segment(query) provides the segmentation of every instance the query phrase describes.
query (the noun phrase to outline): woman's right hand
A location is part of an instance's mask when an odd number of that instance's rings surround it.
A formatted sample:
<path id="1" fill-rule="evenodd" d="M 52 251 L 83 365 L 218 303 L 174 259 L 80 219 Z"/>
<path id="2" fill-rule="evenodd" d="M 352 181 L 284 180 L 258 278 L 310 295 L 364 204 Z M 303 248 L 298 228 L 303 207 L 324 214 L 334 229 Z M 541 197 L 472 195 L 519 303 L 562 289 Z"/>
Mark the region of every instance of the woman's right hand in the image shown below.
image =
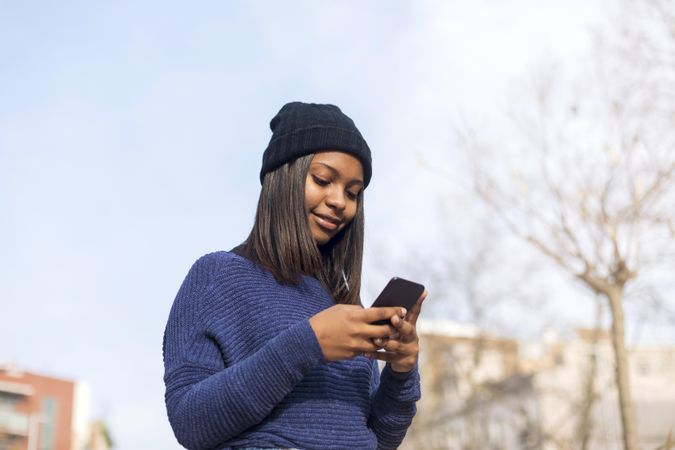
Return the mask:
<path id="1" fill-rule="evenodd" d="M 374 340 L 380 338 L 385 340 L 396 335 L 397 331 L 392 325 L 373 325 L 372 321 L 387 320 L 391 323 L 392 317 L 397 315 L 402 319 L 406 314 L 405 308 L 397 307 L 382 307 L 365 309 L 359 306 L 339 304 L 333 306 L 318 313 L 309 319 L 310 324 L 320 345 L 326 361 L 333 361 L 349 359 L 364 353 L 375 352 L 382 347 L 375 344 Z"/>

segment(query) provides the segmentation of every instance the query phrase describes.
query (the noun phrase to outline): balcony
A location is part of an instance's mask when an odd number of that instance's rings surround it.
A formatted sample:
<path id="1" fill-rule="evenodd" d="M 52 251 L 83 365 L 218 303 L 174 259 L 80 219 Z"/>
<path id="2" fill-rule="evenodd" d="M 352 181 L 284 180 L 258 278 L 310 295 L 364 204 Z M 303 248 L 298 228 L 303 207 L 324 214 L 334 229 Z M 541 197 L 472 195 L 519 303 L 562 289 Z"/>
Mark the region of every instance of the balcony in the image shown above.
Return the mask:
<path id="1" fill-rule="evenodd" d="M 0 409 L 0 436 L 4 435 L 21 436 L 28 436 L 29 430 L 29 417 L 28 415 Z"/>

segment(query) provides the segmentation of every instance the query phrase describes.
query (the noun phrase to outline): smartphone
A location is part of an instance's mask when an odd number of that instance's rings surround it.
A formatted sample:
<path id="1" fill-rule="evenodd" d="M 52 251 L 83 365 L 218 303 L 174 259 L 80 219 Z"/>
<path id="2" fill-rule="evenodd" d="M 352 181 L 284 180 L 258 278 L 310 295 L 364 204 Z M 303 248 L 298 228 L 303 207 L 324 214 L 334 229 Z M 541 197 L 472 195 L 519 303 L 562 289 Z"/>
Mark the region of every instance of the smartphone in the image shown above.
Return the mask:
<path id="1" fill-rule="evenodd" d="M 388 283 L 374 302 L 371 307 L 381 307 L 398 306 L 403 307 L 410 311 L 413 306 L 425 290 L 425 287 L 421 284 L 397 277 L 393 277 Z M 373 322 L 374 325 L 379 325 L 390 324 L 390 319 Z"/>

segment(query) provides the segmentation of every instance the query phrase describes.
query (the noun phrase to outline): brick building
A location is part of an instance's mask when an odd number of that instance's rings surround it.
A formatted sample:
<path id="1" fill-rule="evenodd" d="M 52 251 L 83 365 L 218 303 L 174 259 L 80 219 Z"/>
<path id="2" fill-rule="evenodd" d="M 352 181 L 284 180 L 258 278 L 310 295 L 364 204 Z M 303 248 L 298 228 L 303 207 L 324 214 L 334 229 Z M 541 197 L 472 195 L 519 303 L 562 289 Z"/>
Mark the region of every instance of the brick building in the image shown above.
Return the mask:
<path id="1" fill-rule="evenodd" d="M 0 365 L 0 450 L 92 450 L 92 443 L 100 441 L 100 436 L 91 436 L 96 429 L 101 429 L 100 424 L 93 428 L 89 421 L 89 390 L 85 384 L 24 371 L 12 365 Z M 97 449 L 106 450 L 110 448 L 110 440 L 106 433 L 104 441 L 109 445 L 105 446 L 98 444 Z"/>

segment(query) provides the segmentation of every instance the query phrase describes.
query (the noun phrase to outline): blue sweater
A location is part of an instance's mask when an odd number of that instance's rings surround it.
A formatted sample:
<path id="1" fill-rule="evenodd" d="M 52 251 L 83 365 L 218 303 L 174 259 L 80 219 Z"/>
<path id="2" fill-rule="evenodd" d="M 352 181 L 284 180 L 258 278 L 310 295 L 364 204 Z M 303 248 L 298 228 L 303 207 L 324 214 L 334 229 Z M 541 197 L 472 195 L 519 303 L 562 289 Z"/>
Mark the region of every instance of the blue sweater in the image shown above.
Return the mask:
<path id="1" fill-rule="evenodd" d="M 308 318 L 336 303 L 316 279 L 304 275 L 297 286 L 282 285 L 267 271 L 247 259 L 230 252 L 217 252 L 201 257 L 191 268 L 178 293 L 170 313 L 163 341 L 165 398 L 169 421 L 179 442 L 188 449 L 228 449 L 242 446 L 283 447 L 306 449 L 394 449 L 400 444 L 415 413 L 415 403 L 420 397 L 418 368 L 406 373 L 395 373 L 387 364 L 380 375 L 376 362 L 363 357 L 326 363 Z"/>

